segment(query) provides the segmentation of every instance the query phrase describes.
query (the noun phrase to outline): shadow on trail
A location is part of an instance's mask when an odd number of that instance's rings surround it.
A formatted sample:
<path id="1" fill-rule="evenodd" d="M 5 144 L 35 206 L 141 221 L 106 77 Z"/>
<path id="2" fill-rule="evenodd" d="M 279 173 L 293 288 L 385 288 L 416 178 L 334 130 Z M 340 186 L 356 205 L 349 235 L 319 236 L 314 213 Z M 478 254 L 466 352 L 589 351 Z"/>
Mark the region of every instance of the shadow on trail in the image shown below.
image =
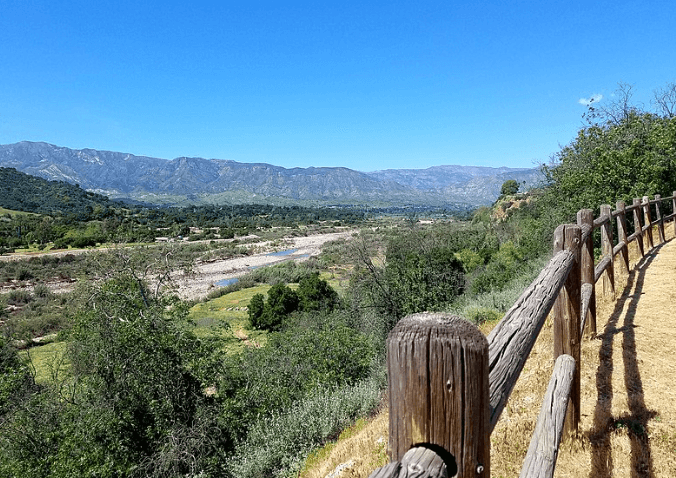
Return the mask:
<path id="1" fill-rule="evenodd" d="M 631 444 L 631 477 L 654 477 L 653 463 L 646 423 L 658 413 L 646 408 L 642 381 L 636 355 L 635 328 L 639 326 L 634 324 L 638 303 L 643 293 L 646 271 L 664 244 L 657 246 L 638 263 L 630 273 L 621 297 L 617 301 L 612 315 L 605 327 L 603 333 L 596 337 L 602 342 L 599 351 L 599 366 L 596 373 L 597 401 L 595 408 L 593 428 L 588 435 L 592 449 L 591 477 L 609 478 L 613 476 L 613 460 L 611 446 L 611 436 L 617 430 L 626 428 Z M 613 357 L 613 341 L 618 334 L 622 334 L 622 348 L 624 367 L 624 380 L 628 401 L 629 413 L 616 417 L 612 416 L 612 407 L 613 391 L 612 387 Z M 618 328 L 618 322 L 624 317 L 623 325 Z"/>

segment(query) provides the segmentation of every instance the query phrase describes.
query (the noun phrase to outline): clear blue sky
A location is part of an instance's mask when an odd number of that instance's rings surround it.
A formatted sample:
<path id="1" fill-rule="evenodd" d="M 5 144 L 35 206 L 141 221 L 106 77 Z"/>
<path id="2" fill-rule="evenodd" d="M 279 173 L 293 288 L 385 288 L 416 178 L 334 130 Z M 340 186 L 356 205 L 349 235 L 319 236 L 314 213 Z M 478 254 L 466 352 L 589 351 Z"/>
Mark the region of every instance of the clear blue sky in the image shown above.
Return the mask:
<path id="1" fill-rule="evenodd" d="M 579 100 L 601 94 L 607 102 L 620 81 L 635 85 L 636 100 L 649 108 L 652 91 L 676 80 L 676 2 L 670 1 L 406 1 L 250 1 L 2 0 L 0 7 L 0 144 L 38 140 L 73 148 L 94 148 L 167 158 L 194 156 L 270 163 L 286 167 L 341 166 L 364 171 L 391 168 L 421 168 L 444 164 L 527 167 L 543 162 L 577 134 L 585 108 Z"/>

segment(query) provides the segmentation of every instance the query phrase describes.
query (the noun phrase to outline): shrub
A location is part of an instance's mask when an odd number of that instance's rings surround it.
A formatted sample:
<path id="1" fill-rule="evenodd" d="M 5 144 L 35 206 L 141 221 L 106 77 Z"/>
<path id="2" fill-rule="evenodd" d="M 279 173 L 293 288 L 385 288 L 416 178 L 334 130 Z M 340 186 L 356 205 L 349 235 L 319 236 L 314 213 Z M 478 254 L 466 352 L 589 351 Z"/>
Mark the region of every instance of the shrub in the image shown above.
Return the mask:
<path id="1" fill-rule="evenodd" d="M 52 294 L 49 288 L 44 284 L 38 284 L 34 287 L 33 294 L 34 296 L 40 298 L 47 298 L 51 296 Z"/>
<path id="2" fill-rule="evenodd" d="M 343 386 L 339 388 L 327 387 L 298 402 L 290 408 L 279 413 L 269 415 L 254 424 L 246 440 L 237 447 L 234 458 L 229 463 L 230 472 L 235 476 L 244 478 L 266 476 L 272 477 L 285 476 L 295 476 L 299 471 L 305 456 L 311 449 L 339 431 L 355 419 L 368 413 L 379 403 L 380 391 L 376 380 L 368 380 L 352 386 Z"/>
<path id="3" fill-rule="evenodd" d="M 16 275 L 16 279 L 20 281 L 25 281 L 34 278 L 34 276 L 32 272 L 28 269 L 24 267 L 21 267 L 17 270 Z"/>
<path id="4" fill-rule="evenodd" d="M 33 298 L 29 292 L 25 290 L 13 290 L 8 293 L 7 298 L 7 303 L 10 305 L 18 305 L 16 306 L 28 304 Z"/>
<path id="5" fill-rule="evenodd" d="M 504 314 L 494 309 L 483 307 L 478 307 L 474 308 L 469 308 L 465 310 L 465 318 L 470 321 L 478 325 L 485 322 L 496 321 L 500 320 Z"/>
<path id="6" fill-rule="evenodd" d="M 316 272 L 300 280 L 297 292 L 300 300 L 300 309 L 304 311 L 319 310 L 326 310 L 331 311 L 338 305 L 338 295 L 335 291 L 326 281 L 319 278 L 319 273 Z"/>

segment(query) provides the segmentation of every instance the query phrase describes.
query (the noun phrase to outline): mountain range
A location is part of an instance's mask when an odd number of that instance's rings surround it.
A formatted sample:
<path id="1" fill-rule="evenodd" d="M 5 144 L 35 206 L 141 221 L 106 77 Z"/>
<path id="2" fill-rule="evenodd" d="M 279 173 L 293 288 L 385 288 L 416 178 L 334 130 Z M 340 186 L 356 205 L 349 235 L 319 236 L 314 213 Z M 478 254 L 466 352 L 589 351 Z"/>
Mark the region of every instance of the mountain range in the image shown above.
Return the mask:
<path id="1" fill-rule="evenodd" d="M 383 206 L 400 206 L 409 205 L 463 208 L 492 203 L 499 195 L 501 186 L 507 179 L 514 179 L 528 189 L 542 181 L 539 169 L 478 167 L 472 166 L 437 166 L 425 169 L 392 169 L 370 172 L 362 172 L 342 167 L 285 168 L 264 163 L 243 163 L 230 160 L 181 157 L 169 160 L 125 153 L 85 149 L 77 150 L 41 142 L 23 142 L 0 146 L 0 167 L 11 167 L 28 174 L 51 180 L 65 181 L 106 196 L 155 204 L 176 205 L 215 203 L 265 203 L 276 204 L 295 203 L 321 205 L 341 204 Z"/>

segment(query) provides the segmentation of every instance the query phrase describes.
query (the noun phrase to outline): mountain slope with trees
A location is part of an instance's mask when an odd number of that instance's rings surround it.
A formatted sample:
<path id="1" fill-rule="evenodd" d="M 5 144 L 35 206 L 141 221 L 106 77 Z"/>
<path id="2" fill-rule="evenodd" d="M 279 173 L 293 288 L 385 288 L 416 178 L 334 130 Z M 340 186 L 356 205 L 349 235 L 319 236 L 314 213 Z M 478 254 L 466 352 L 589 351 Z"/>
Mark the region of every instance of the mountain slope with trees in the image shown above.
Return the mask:
<path id="1" fill-rule="evenodd" d="M 491 203 L 498 196 L 500 185 L 512 171 L 531 186 L 541 178 L 537 170 L 514 170 L 507 168 L 480 168 L 457 166 L 447 166 L 423 170 L 385 171 L 366 173 L 338 167 L 285 168 L 263 163 L 241 163 L 228 160 L 181 157 L 171 160 L 89 149 L 75 150 L 44 143 L 22 142 L 0 146 L 0 166 L 12 167 L 32 175 L 79 184 L 85 189 L 113 197 L 122 197 L 167 204 L 188 203 L 278 203 L 282 201 L 302 201 L 318 204 L 341 204 L 455 206 L 461 208 Z"/>

